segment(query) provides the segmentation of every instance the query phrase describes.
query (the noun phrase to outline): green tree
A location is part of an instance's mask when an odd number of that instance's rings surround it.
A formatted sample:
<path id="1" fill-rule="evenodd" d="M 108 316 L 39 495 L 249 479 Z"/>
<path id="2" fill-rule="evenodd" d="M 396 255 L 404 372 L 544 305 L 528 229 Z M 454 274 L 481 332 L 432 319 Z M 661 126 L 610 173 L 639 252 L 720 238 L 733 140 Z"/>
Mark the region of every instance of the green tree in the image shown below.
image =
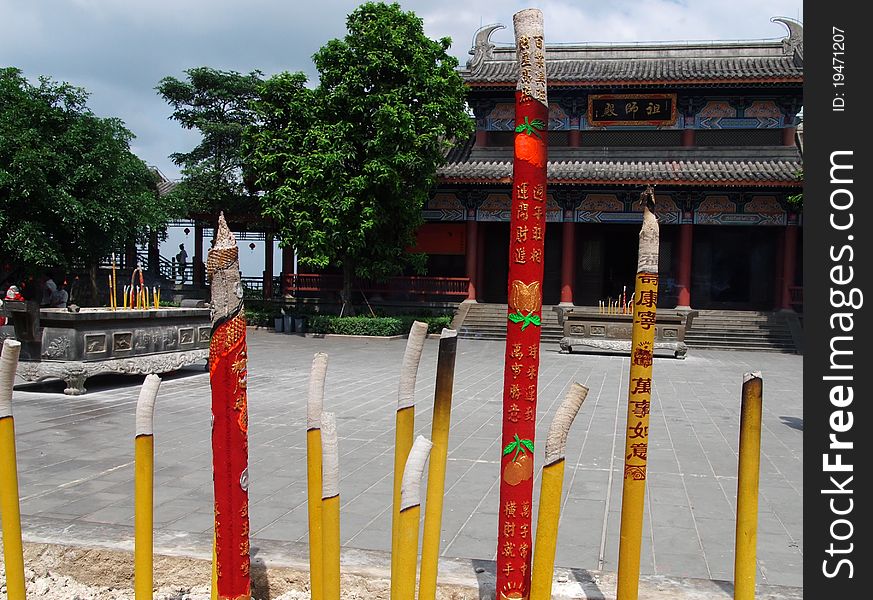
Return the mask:
<path id="1" fill-rule="evenodd" d="M 172 108 L 171 118 L 177 121 L 186 129 L 199 131 L 202 137 L 201 142 L 189 152 L 175 153 L 170 157 L 182 170 L 182 180 L 172 191 L 188 208 L 190 212 L 249 212 L 258 210 L 241 145 L 243 130 L 254 123 L 253 101 L 257 96 L 263 78 L 258 70 L 245 75 L 231 71 L 222 71 L 206 67 L 199 67 L 186 70 L 187 81 L 171 77 L 162 78 L 156 89 Z"/>
<path id="2" fill-rule="evenodd" d="M 275 220 L 282 239 L 294 241 L 303 263 L 318 267 L 342 266 L 344 278 L 342 297 L 346 314 L 351 310 L 351 284 L 354 276 L 379 278 L 394 274 L 410 262 L 421 271 L 424 257 L 405 253 L 422 221 L 421 211 L 435 180 L 435 174 L 453 140 L 471 135 L 474 126 L 467 111 L 465 85 L 456 71 L 457 60 L 447 54 L 451 39 L 432 40 L 424 35 L 422 20 L 395 4 L 365 3 L 348 16 L 346 38 L 330 41 L 313 56 L 321 80 L 314 90 L 306 89 L 304 75 L 283 73 L 266 81 L 256 105 L 260 125 L 249 130 L 248 143 L 258 184 L 265 192 L 262 200 L 263 212 Z"/>
<path id="3" fill-rule="evenodd" d="M 96 291 L 96 266 L 102 258 L 133 240 L 144 242 L 150 229 L 162 229 L 177 212 L 167 199 L 157 197 L 155 177 L 144 162 L 131 153 L 129 145 L 134 136 L 118 118 L 98 118 L 86 106 L 88 95 L 83 89 L 42 77 L 37 85 L 30 84 L 18 68 L 0 68 L 0 252 L 12 267 L 12 271 L 35 273 L 58 269 L 88 268 L 92 275 L 92 291 Z"/>

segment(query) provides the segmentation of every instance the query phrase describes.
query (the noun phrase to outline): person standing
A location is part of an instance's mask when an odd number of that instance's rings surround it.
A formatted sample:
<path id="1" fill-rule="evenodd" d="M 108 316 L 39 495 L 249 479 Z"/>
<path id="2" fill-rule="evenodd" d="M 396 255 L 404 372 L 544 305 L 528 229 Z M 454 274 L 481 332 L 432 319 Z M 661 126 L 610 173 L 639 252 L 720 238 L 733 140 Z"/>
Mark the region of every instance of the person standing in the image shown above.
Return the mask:
<path id="1" fill-rule="evenodd" d="M 179 247 L 180 249 L 176 256 L 177 264 L 178 268 L 178 272 L 181 279 L 181 283 L 184 284 L 186 280 L 186 274 L 188 254 L 185 249 L 184 244 L 180 244 Z"/>

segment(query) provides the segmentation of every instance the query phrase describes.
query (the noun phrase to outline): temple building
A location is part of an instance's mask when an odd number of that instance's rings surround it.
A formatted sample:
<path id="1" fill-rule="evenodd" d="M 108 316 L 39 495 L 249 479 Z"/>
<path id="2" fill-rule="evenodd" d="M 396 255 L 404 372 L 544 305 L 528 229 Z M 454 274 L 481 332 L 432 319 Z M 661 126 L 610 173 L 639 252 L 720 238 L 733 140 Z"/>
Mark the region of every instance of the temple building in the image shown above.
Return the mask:
<path id="1" fill-rule="evenodd" d="M 661 307 L 766 311 L 795 308 L 801 295 L 801 216 L 788 199 L 801 191 L 801 160 L 797 129 L 802 105 L 803 63 L 802 26 L 795 21 L 778 18 L 788 35 L 774 40 L 615 44 L 546 44 L 549 104 L 547 209 L 541 217 L 545 237 L 543 303 L 597 306 L 599 299 L 619 297 L 624 286 L 633 286 L 641 209 L 637 201 L 646 184 L 654 185 L 661 231 Z M 514 96 L 517 78 L 515 46 L 495 44 L 491 37 L 502 25 L 489 25 L 476 32 L 472 56 L 461 73 L 469 88 L 468 100 L 476 120 L 476 135 L 454 148 L 438 174 L 438 186 L 424 209 L 425 224 L 419 232 L 417 250 L 429 253 L 429 277 L 469 278 L 466 299 L 489 303 L 506 303 L 514 127 Z"/>

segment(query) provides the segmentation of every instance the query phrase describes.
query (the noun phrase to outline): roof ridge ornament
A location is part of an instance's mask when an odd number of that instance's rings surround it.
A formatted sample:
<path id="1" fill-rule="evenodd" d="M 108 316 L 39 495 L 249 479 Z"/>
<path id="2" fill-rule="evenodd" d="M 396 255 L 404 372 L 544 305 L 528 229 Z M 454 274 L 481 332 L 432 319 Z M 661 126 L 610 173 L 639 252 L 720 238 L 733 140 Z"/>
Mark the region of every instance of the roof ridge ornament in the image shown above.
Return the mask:
<path id="1" fill-rule="evenodd" d="M 788 31 L 788 37 L 783 39 L 783 48 L 786 55 L 793 54 L 799 59 L 801 66 L 803 62 L 803 27 L 802 23 L 796 20 L 785 17 L 772 17 L 770 22 L 778 22 L 783 24 Z"/>
<path id="2" fill-rule="evenodd" d="M 467 61 L 467 69 L 472 72 L 477 71 L 484 61 L 493 58 L 493 51 L 496 46 L 490 39 L 495 30 L 505 29 L 504 25 L 497 23 L 480 27 L 474 35 L 473 46 L 468 53 L 474 57 Z"/>

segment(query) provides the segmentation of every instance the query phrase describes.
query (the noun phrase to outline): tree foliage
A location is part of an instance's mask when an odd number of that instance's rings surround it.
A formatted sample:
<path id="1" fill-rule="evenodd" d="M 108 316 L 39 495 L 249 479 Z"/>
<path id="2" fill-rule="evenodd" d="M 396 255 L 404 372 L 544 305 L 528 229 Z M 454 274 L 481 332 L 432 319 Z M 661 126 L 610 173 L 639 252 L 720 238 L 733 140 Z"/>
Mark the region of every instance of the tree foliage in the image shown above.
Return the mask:
<path id="1" fill-rule="evenodd" d="M 251 184 L 241 146 L 243 130 L 254 123 L 253 100 L 257 98 L 259 88 L 262 82 L 262 74 L 257 70 L 246 75 L 231 71 L 222 71 L 206 67 L 198 67 L 185 71 L 187 77 L 185 81 L 172 77 L 163 77 L 156 89 L 172 108 L 171 118 L 177 121 L 186 129 L 199 131 L 202 137 L 200 143 L 188 152 L 174 153 L 170 158 L 182 168 L 182 180 L 173 192 L 188 208 L 189 212 L 204 212 L 257 210 L 257 202 L 253 200 Z"/>
<path id="2" fill-rule="evenodd" d="M 83 89 L 43 77 L 33 86 L 17 68 L 0 69 L 0 250 L 5 259 L 23 271 L 39 271 L 93 266 L 103 257 L 134 240 L 145 241 L 149 228 L 163 228 L 175 212 L 174 206 L 157 196 L 155 176 L 141 160 L 131 153 L 129 145 L 134 136 L 118 118 L 98 118 L 86 106 L 88 95 Z"/>
<path id="3" fill-rule="evenodd" d="M 277 222 L 282 238 L 296 244 L 302 263 L 320 267 L 342 265 L 345 275 L 344 304 L 349 302 L 349 285 L 353 275 L 378 278 L 398 272 L 412 257 L 403 250 L 413 243 L 415 231 L 421 223 L 421 210 L 434 182 L 436 170 L 453 140 L 471 135 L 473 126 L 466 108 L 466 89 L 456 70 L 457 60 L 447 54 L 451 39 L 431 40 L 424 34 L 422 21 L 411 12 L 403 12 L 398 4 L 365 3 L 348 16 L 346 38 L 330 41 L 313 56 L 321 80 L 315 89 L 306 88 L 304 75 L 284 73 L 268 79 L 255 105 L 260 125 L 249 130 L 248 145 L 258 185 L 266 192 L 262 199 L 263 211 Z"/>
<path id="4" fill-rule="evenodd" d="M 787 197 L 787 201 L 789 205 L 794 211 L 798 212 L 802 212 L 803 206 L 803 199 L 804 195 L 802 191 L 795 194 L 792 194 Z M 796 176 L 799 182 L 803 182 L 804 178 L 804 173 L 802 167 L 798 172 Z"/>

